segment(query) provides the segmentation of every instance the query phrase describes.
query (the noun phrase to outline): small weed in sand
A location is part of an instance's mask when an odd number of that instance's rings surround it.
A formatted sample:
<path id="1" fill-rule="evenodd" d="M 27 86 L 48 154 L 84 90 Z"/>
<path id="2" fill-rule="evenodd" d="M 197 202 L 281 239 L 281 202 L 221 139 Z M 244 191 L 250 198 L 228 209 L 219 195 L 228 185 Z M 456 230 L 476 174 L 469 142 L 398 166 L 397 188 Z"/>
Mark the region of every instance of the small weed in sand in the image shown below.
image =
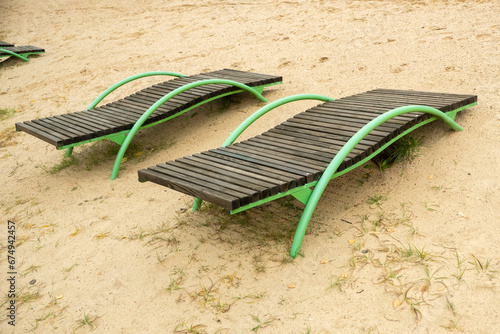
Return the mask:
<path id="1" fill-rule="evenodd" d="M 414 136 L 410 135 L 406 135 L 395 142 L 382 152 L 380 153 L 375 161 L 379 167 L 380 171 L 383 171 L 388 168 L 392 166 L 394 163 L 414 160 L 418 155 L 419 149 L 421 145 L 421 140 Z"/>
<path id="2" fill-rule="evenodd" d="M 14 140 L 14 136 L 16 132 L 16 131 L 9 128 L 7 129 L 6 129 L 0 133 L 0 148 L 15 145 L 16 143 Z M 13 174 L 18 167 L 22 166 L 23 165 L 18 165 L 11 171 L 11 175 Z M 8 156 L 3 156 L 5 157 L 9 156 L 7 155 Z"/>
<path id="3" fill-rule="evenodd" d="M 371 205 L 371 204 L 375 204 L 376 205 L 380 208 L 381 204 L 381 202 L 387 200 L 387 199 L 385 196 L 377 194 L 374 195 L 368 198 L 366 202 Z"/>
<path id="4" fill-rule="evenodd" d="M 471 255 L 472 257 L 472 261 L 468 263 L 473 264 L 476 271 L 479 274 L 484 274 L 491 278 L 493 278 L 498 272 L 495 268 L 491 266 L 491 259 L 484 259 L 482 260 L 475 256 L 476 255 Z"/>
<path id="5" fill-rule="evenodd" d="M 435 208 L 439 207 L 439 204 L 428 203 L 424 201 L 423 203 L 422 201 L 422 203 L 427 210 L 433 212 L 431 211 L 436 211 L 437 209 Z"/>
<path id="6" fill-rule="evenodd" d="M 17 293 L 16 294 L 16 301 L 18 306 L 20 306 L 23 304 L 32 302 L 41 299 L 42 297 L 40 294 L 39 290 L 32 292 L 34 291 L 25 291 L 25 288 L 21 288 L 19 292 Z M 32 286 L 30 286 L 30 288 L 35 288 Z"/>
<path id="7" fill-rule="evenodd" d="M 257 272 L 262 273 L 266 271 L 266 265 L 262 258 L 262 254 L 260 253 L 258 254 L 254 254 L 252 257 L 252 261 L 254 269 Z"/>
<path id="8" fill-rule="evenodd" d="M 342 292 L 344 287 L 349 283 L 349 275 L 347 274 L 343 274 L 340 276 L 334 275 L 330 277 L 330 283 L 328 287 L 325 289 L 327 290 L 335 288 Z"/>
<path id="9" fill-rule="evenodd" d="M 95 235 L 94 236 L 93 238 L 98 240 L 101 239 L 105 238 L 105 237 L 109 236 L 110 232 L 102 232 L 100 233 L 99 233 Z"/>
<path id="10" fill-rule="evenodd" d="M 52 174 L 56 174 L 62 170 L 63 170 L 71 166 L 75 166 L 79 164 L 79 160 L 75 157 L 73 156 L 69 156 L 71 157 L 63 157 L 62 161 L 58 164 L 49 168 L 45 167 L 47 166 L 40 165 L 40 168 L 47 173 Z"/>
<path id="11" fill-rule="evenodd" d="M 458 327 L 458 323 L 460 319 L 454 320 L 450 319 L 447 325 L 442 325 L 440 326 L 450 331 L 452 331 L 456 330 L 463 331 Z"/>
<path id="12" fill-rule="evenodd" d="M 81 319 L 78 321 L 79 325 L 72 331 L 75 332 L 80 328 L 84 327 L 85 326 L 89 326 L 91 330 L 94 330 L 95 326 L 94 322 L 98 319 L 98 316 L 90 316 L 84 312 L 83 313 L 83 319 Z"/>
<path id="13" fill-rule="evenodd" d="M 42 266 L 36 265 L 32 265 L 29 267 L 20 274 L 21 277 L 25 277 L 29 274 L 35 272 L 39 271 L 37 270 Z"/>
<path id="14" fill-rule="evenodd" d="M 257 332 L 259 328 L 264 328 L 268 326 L 274 321 L 276 320 L 276 318 L 271 316 L 268 314 L 264 315 L 261 320 L 258 316 L 253 315 L 249 314 L 256 323 L 257 321 L 257 325 L 255 327 L 251 328 L 252 331 Z"/>
<path id="15" fill-rule="evenodd" d="M 175 327 L 174 332 L 175 333 L 196 334 L 200 334 L 207 333 L 205 329 L 204 328 L 208 326 L 202 324 L 198 324 L 194 325 L 191 319 L 186 320 L 188 321 L 181 320 L 181 322 Z"/>
<path id="16" fill-rule="evenodd" d="M 6 119 L 11 117 L 12 116 L 16 113 L 16 110 L 12 108 L 0 108 L 0 121 L 2 121 Z"/>

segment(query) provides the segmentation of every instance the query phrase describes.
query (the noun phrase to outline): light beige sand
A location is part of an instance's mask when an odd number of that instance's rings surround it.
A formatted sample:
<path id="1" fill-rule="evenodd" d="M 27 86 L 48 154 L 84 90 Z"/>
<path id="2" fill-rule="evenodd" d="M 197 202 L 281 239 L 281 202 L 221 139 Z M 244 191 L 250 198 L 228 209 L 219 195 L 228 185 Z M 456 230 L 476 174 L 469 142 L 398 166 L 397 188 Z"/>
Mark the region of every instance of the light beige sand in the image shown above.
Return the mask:
<path id="1" fill-rule="evenodd" d="M 0 272 L 7 273 L 7 218 L 17 222 L 17 291 L 19 297 L 15 332 L 5 319 L 8 286 L 2 274 L 0 332 L 83 333 L 265 333 L 495 333 L 500 327 L 499 301 L 500 187 L 499 147 L 500 141 L 500 3 L 496 1 L 200 1 L 44 1 L 3 1 L 0 5 L 1 39 L 19 45 L 31 44 L 45 48 L 47 53 L 26 63 L 9 58 L 0 65 L 0 108 L 14 108 L 17 113 L 1 122 L 0 168 L 1 174 Z M 12 133 L 16 122 L 85 109 L 106 87 L 133 74 L 162 69 L 189 74 L 228 68 L 282 75 L 285 83 L 264 92 L 270 101 L 293 94 L 312 93 L 341 97 L 376 88 L 394 88 L 479 95 L 479 105 L 459 114 L 457 121 L 465 130 L 457 133 L 436 122 L 415 132 L 423 141 L 419 155 L 412 163 L 400 163 L 382 173 L 375 169 L 358 169 L 331 182 L 319 204 L 302 247 L 303 255 L 290 263 L 287 254 L 300 211 L 298 202 L 275 202 L 231 218 L 215 208 L 189 213 L 190 197 L 153 184 L 137 182 L 137 169 L 221 145 L 232 130 L 261 105 L 251 95 L 244 95 L 226 111 L 220 112 L 221 103 L 213 103 L 139 134 L 135 139 L 142 155 L 128 161 L 116 182 L 108 181 L 114 159 L 105 153 L 116 145 L 104 142 L 76 148 L 74 154 L 80 163 L 53 174 L 47 172 L 62 161 L 63 152 L 25 133 Z M 316 103 L 298 102 L 274 111 L 253 126 L 245 137 L 257 134 Z M 153 77 L 124 87 L 110 97 L 110 101 L 160 80 Z M 366 201 L 377 194 L 384 196 L 379 206 Z"/>

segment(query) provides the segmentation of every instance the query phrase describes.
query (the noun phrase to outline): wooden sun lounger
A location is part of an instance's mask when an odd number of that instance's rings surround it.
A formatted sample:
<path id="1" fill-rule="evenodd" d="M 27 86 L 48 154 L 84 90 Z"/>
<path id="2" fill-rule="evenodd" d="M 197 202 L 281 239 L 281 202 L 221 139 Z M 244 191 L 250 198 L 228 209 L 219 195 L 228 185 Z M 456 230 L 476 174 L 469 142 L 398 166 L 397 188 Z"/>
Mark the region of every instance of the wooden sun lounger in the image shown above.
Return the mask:
<path id="1" fill-rule="evenodd" d="M 287 195 L 292 195 L 306 205 L 297 229 L 290 254 L 293 258 L 298 255 L 308 222 L 325 188 L 329 181 L 367 162 L 398 139 L 419 127 L 440 118 L 455 130 L 462 130 L 453 120 L 457 112 L 477 104 L 477 96 L 394 90 L 378 89 L 336 100 L 316 95 L 298 95 L 279 100 L 263 107 L 238 127 L 221 147 L 157 165 L 139 171 L 139 180 L 153 182 L 192 196 L 196 197 L 193 210 L 197 210 L 203 200 L 222 206 L 232 214 L 240 212 Z M 264 133 L 233 145 L 234 140 L 255 120 L 274 108 L 286 103 L 304 99 L 315 99 L 327 102 L 302 112 Z"/>
<path id="2" fill-rule="evenodd" d="M 28 56 L 32 54 L 40 54 L 45 52 L 45 50 L 41 48 L 29 45 L 25 46 L 17 46 L 17 47 L 12 44 L 0 41 L 0 58 L 13 56 L 23 60 L 29 62 Z"/>
<path id="3" fill-rule="evenodd" d="M 149 72 L 130 77 L 117 83 L 106 90 L 84 111 L 48 117 L 15 124 L 17 131 L 24 131 L 55 146 L 58 150 L 67 149 L 66 157 L 72 154 L 73 147 L 98 140 L 109 139 L 121 145 L 114 166 L 111 179 L 117 178 L 120 165 L 126 150 L 136 132 L 141 129 L 153 126 L 182 114 L 200 105 L 221 97 L 245 91 L 251 92 L 263 102 L 268 102 L 261 94 L 264 87 L 281 83 L 282 77 L 227 69 L 218 71 L 189 76 L 171 72 Z M 176 76 L 177 78 L 153 85 L 138 92 L 119 100 L 97 107 L 98 103 L 110 93 L 119 87 L 133 80 L 154 75 L 163 75 Z"/>

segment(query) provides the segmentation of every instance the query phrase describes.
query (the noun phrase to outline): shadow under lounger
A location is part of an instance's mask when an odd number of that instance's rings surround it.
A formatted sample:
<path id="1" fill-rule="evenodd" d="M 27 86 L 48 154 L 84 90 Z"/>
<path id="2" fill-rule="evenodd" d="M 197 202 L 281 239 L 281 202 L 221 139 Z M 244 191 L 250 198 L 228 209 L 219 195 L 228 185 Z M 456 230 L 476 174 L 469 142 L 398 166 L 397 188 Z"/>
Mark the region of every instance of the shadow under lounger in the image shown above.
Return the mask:
<path id="1" fill-rule="evenodd" d="M 462 130 L 452 119 L 458 111 L 476 104 L 477 96 L 394 90 L 378 89 L 327 102 L 304 111 L 262 134 L 235 144 L 232 143 L 239 133 L 221 147 L 157 165 L 138 171 L 139 180 L 153 182 L 197 198 L 194 209 L 204 200 L 222 206 L 233 214 L 287 195 L 293 195 L 307 206 L 321 178 L 325 173 L 324 186 L 332 179 L 365 163 L 402 136 L 431 121 L 441 118 L 456 130 Z M 290 253 L 295 258 L 301 243 Z M 324 102 L 329 100 L 325 97 L 320 97 Z M 283 104 L 276 100 L 276 106 Z"/>
<path id="2" fill-rule="evenodd" d="M 121 160 L 128 145 L 137 130 L 152 126 L 168 120 L 211 100 L 246 90 L 251 92 L 263 101 L 267 101 L 260 93 L 267 86 L 281 83 L 282 77 L 234 70 L 226 69 L 218 71 L 189 76 L 168 72 L 150 72 L 131 77 L 122 81 L 111 87 L 95 100 L 87 110 L 83 111 L 48 117 L 15 124 L 17 131 L 23 131 L 32 135 L 53 145 L 58 149 L 68 149 L 68 156 L 71 152 L 73 147 L 97 140 L 110 139 L 122 146 L 115 162 L 112 179 L 116 178 Z M 143 77 L 154 75 L 173 75 L 179 77 L 174 79 L 153 85 L 124 98 L 99 107 L 95 106 L 109 93 L 124 84 Z"/>

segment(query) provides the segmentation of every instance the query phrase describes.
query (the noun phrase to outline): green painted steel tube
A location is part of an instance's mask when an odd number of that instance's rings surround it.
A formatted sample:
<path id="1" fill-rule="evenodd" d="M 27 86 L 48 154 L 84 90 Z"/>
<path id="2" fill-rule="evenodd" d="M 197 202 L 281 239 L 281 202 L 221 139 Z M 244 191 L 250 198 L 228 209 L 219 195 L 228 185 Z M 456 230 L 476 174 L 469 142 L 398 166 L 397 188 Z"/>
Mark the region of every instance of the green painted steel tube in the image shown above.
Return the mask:
<path id="1" fill-rule="evenodd" d="M 327 96 L 312 94 L 299 94 L 286 97 L 273 102 L 263 107 L 255 112 L 239 125 L 230 135 L 225 141 L 222 146 L 223 147 L 230 145 L 253 123 L 268 112 L 282 105 L 292 102 L 302 100 L 316 100 L 328 102 L 335 100 Z M 192 211 L 197 211 L 201 206 L 202 200 L 196 197 L 193 206 Z"/>
<path id="2" fill-rule="evenodd" d="M 31 61 L 26 57 L 25 57 L 20 54 L 13 52 L 12 51 L 0 48 L 0 52 L 3 52 L 8 54 L 8 55 L 16 57 L 28 62 Z"/>
<path id="3" fill-rule="evenodd" d="M 118 82 L 107 89 L 96 98 L 90 105 L 87 110 L 95 108 L 99 102 L 103 100 L 105 97 L 118 88 L 129 82 L 142 78 L 151 76 L 164 75 L 178 77 L 185 77 L 185 75 L 173 72 L 163 71 L 154 71 L 152 72 L 147 72 L 135 75 L 127 78 Z"/>
<path id="4" fill-rule="evenodd" d="M 377 117 L 368 123 L 355 134 L 342 148 L 336 155 L 327 168 L 316 185 L 304 210 L 296 230 L 291 249 L 290 255 L 293 259 L 298 256 L 305 233 L 309 222 L 320 198 L 330 180 L 340 165 L 353 148 L 368 134 L 377 127 L 390 119 L 403 114 L 414 112 L 425 112 L 443 120 L 447 124 L 454 130 L 461 131 L 462 129 L 456 122 L 444 113 L 432 107 L 417 105 L 409 105 L 391 110 Z"/>
<path id="5" fill-rule="evenodd" d="M 202 80 L 187 84 L 174 90 L 158 100 L 139 118 L 127 135 L 126 138 L 121 146 L 116 158 L 111 176 L 111 180 L 115 180 L 118 174 L 121 162 L 128 147 L 135 134 L 149 117 L 153 113 L 163 104 L 173 97 L 189 89 L 204 85 L 215 84 L 222 84 L 235 86 L 252 93 L 263 102 L 267 102 L 267 100 L 259 93 L 254 89 L 242 83 L 230 80 L 220 79 L 209 79 L 207 80 Z"/>
<path id="6" fill-rule="evenodd" d="M 332 98 L 320 95 L 310 94 L 300 94 L 286 97 L 273 102 L 267 105 L 255 112 L 238 126 L 230 135 L 222 145 L 224 147 L 233 143 L 241 134 L 244 131 L 254 122 L 269 111 L 287 103 L 302 100 L 316 100 L 328 102 L 334 100 Z"/>

